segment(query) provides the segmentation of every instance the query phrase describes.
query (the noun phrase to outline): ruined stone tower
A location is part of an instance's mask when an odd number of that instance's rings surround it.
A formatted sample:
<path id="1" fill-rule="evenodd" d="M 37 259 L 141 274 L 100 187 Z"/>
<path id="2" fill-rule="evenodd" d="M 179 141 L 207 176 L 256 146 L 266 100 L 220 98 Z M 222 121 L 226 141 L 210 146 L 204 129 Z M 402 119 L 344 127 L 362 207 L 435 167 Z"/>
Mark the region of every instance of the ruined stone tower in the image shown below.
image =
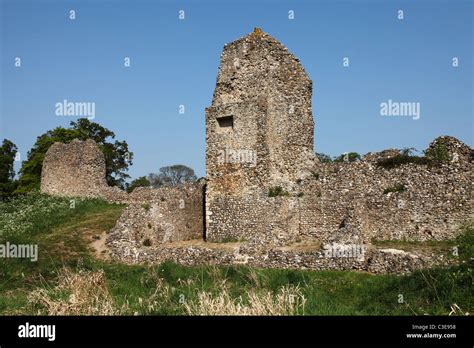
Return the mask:
<path id="1" fill-rule="evenodd" d="M 89 197 L 102 198 L 114 201 L 126 200 L 126 193 L 116 187 L 108 187 L 106 180 L 106 165 L 104 155 L 96 143 L 92 140 L 80 141 L 77 139 L 68 144 L 56 142 L 48 149 L 43 162 L 41 177 L 41 192 L 47 194 L 70 197 Z"/>
<path id="2" fill-rule="evenodd" d="M 211 106 L 206 109 L 206 176 L 208 180 L 206 201 L 206 216 L 207 236 L 208 240 L 240 239 L 248 237 L 243 235 L 257 233 L 255 224 L 260 224 L 265 229 L 266 222 L 261 217 L 255 221 L 258 210 L 254 207 L 265 204 L 262 200 L 267 196 L 270 188 L 280 187 L 284 191 L 291 192 L 296 182 L 312 164 L 314 128 L 311 106 L 312 83 L 298 59 L 294 56 L 279 42 L 256 27 L 252 33 L 225 46 L 222 54 L 218 76 Z"/>

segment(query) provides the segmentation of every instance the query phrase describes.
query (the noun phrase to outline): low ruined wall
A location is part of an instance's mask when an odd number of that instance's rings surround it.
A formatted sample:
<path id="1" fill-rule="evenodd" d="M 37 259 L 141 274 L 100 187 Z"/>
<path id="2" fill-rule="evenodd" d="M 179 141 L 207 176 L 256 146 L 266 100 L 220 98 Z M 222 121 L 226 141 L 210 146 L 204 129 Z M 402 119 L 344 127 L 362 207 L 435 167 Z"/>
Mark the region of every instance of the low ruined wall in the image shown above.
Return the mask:
<path id="1" fill-rule="evenodd" d="M 252 240 L 279 245 L 300 239 L 344 242 L 396 239 L 416 240 L 420 241 L 449 239 L 455 237 L 461 225 L 472 219 L 474 210 L 472 198 L 474 174 L 471 149 L 455 139 L 447 137 L 445 141 L 450 161 L 432 165 L 408 163 L 388 170 L 376 164 L 380 158 L 395 155 L 395 151 L 387 151 L 380 154 L 370 154 L 358 162 L 316 163 L 308 176 L 296 183 L 296 188 L 286 196 L 269 197 L 267 192 L 260 192 L 251 196 L 243 197 L 227 194 L 207 199 L 208 221 L 213 227 L 210 241 Z M 402 184 L 404 190 L 397 192 L 386 192 Z"/>
<path id="2" fill-rule="evenodd" d="M 433 168 L 417 165 L 404 165 L 399 168 L 387 170 L 363 162 L 350 164 L 332 164 L 319 167 L 319 176 L 315 185 L 307 191 L 308 199 L 302 198 L 302 220 L 311 234 L 319 235 L 324 239 L 344 228 L 351 227 L 357 230 L 363 240 L 377 239 L 436 240 L 453 238 L 461 225 L 472 217 L 472 172 L 460 172 L 448 166 Z M 405 191 L 384 193 L 385 189 L 404 184 Z"/>
<path id="3" fill-rule="evenodd" d="M 325 238 L 331 238 L 334 233 L 343 233 L 348 230 L 356 231 L 363 240 L 379 239 L 416 240 L 420 241 L 449 239 L 455 237 L 461 225 L 472 219 L 474 210 L 472 198 L 474 173 L 474 167 L 471 156 L 472 150 L 464 144 L 453 138 L 447 138 L 445 142 L 449 157 L 449 161 L 432 165 L 420 164 L 406 164 L 389 169 L 378 166 L 376 161 L 365 159 L 361 162 L 320 164 L 315 166 L 313 182 L 308 184 L 308 195 L 315 194 L 319 198 L 314 200 L 314 209 L 306 213 L 313 226 L 314 231 Z M 386 192 L 403 184 L 404 190 L 397 192 Z"/>
<path id="4" fill-rule="evenodd" d="M 264 246 L 251 243 L 184 243 L 180 244 L 174 243 L 166 243 L 156 247 L 151 246 L 146 248 L 132 243 L 121 243 L 116 240 L 112 240 L 107 243 L 112 251 L 111 256 L 115 259 L 128 263 L 135 264 L 139 263 L 171 261 L 185 265 L 243 265 L 261 268 L 286 268 L 320 270 L 352 270 L 367 271 L 373 273 L 390 273 L 405 274 L 420 269 L 449 264 L 447 258 L 440 255 L 427 255 L 420 253 L 413 253 L 400 250 L 375 248 L 370 246 L 360 245 L 360 253 L 346 253 L 339 256 L 330 245 L 312 250 L 303 250 Z"/>
<path id="5" fill-rule="evenodd" d="M 203 206 L 202 185 L 197 183 L 176 187 L 147 188 L 143 187 L 136 188 L 130 195 L 128 204 L 108 237 L 108 243 L 120 242 L 124 241 L 134 248 L 145 248 L 163 243 L 195 239 L 201 239 L 203 235 Z"/>

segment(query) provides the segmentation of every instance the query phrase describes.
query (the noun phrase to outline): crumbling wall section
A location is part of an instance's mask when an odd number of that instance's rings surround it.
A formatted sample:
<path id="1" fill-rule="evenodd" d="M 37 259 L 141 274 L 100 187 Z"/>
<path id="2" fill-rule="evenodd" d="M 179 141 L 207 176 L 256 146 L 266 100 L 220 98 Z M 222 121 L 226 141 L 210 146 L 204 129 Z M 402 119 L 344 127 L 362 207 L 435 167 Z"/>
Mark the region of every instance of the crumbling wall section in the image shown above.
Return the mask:
<path id="1" fill-rule="evenodd" d="M 41 192 L 52 195 L 70 197 L 102 198 L 114 202 L 121 202 L 127 200 L 127 193 L 116 187 L 108 187 L 106 180 L 106 172 L 105 159 L 103 153 L 93 140 L 89 139 L 85 141 L 75 140 L 67 144 L 57 142 L 52 145 L 48 150 L 43 161 L 41 180 Z"/>
<path id="2" fill-rule="evenodd" d="M 155 188 L 141 187 L 137 188 L 130 194 L 128 206 L 124 210 L 108 237 L 108 242 L 112 245 L 125 242 L 131 250 L 135 249 L 146 250 L 164 243 L 196 239 L 203 239 L 203 196 L 202 184 L 194 183 L 176 187 L 165 187 Z"/>
<path id="3" fill-rule="evenodd" d="M 208 204 L 209 217 L 214 227 L 212 241 L 244 240 L 262 244 L 283 245 L 299 240 L 318 240 L 323 242 L 368 243 L 372 240 L 414 240 L 421 241 L 450 239 L 456 236 L 461 225 L 473 219 L 473 189 L 474 175 L 471 148 L 451 137 L 440 137 L 433 142 L 426 152 L 443 138 L 448 148 L 447 161 L 434 161 L 428 164 L 407 163 L 389 169 L 376 164 L 380 159 L 398 155 L 396 151 L 386 151 L 365 156 L 362 161 L 350 162 L 315 163 L 309 176 L 295 182 L 295 192 L 282 192 L 278 197 L 269 197 L 269 191 L 261 191 L 248 196 L 219 195 Z"/>
<path id="4" fill-rule="evenodd" d="M 202 238 L 203 228 L 203 201 L 202 184 L 198 183 L 175 187 L 145 188 L 137 188 L 130 195 L 116 187 L 109 187 L 106 182 L 106 173 L 104 156 L 97 144 L 92 140 L 74 141 L 68 144 L 56 143 L 51 146 L 46 155 L 43 164 L 41 187 L 43 193 L 59 196 L 72 197 L 101 198 L 114 203 L 123 203 L 127 204 L 113 231 L 112 235 L 135 245 L 149 246 L 167 242 Z"/>
<path id="5" fill-rule="evenodd" d="M 373 239 L 384 240 L 390 239 L 403 240 L 438 240 L 454 238 L 460 226 L 473 218 L 473 204 L 472 200 L 473 184 L 472 164 L 457 166 L 447 164 L 431 167 L 424 165 L 406 164 L 394 169 L 386 169 L 369 162 L 362 161 L 358 163 L 337 163 L 320 165 L 317 170 L 318 177 L 314 186 L 309 189 L 308 196 L 316 197 L 312 216 L 308 214 L 312 231 L 322 239 L 329 238 L 340 229 L 349 226 L 357 230 L 359 235 L 366 241 Z M 310 208 L 310 203 L 304 205 Z"/>

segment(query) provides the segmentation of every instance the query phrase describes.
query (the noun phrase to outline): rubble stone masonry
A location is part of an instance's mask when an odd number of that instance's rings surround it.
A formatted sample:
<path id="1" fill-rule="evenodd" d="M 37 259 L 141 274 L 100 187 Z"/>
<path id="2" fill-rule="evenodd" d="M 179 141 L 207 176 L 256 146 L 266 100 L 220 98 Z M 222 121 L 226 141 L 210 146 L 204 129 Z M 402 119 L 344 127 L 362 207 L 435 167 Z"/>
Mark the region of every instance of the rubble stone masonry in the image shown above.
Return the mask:
<path id="1" fill-rule="evenodd" d="M 393 272 L 402 273 L 444 262 L 439 256 L 427 254 L 422 250 L 415 253 L 375 247 L 374 240 L 425 241 L 451 239 L 457 236 L 461 225 L 473 220 L 473 149 L 453 137 L 443 136 L 434 140 L 425 151 L 425 156 L 417 161 L 403 161 L 390 167 L 380 164 L 400 157 L 400 150 L 393 149 L 367 154 L 360 161 L 320 163 L 314 155 L 313 142 L 314 126 L 311 105 L 312 83 L 298 59 L 276 40 L 257 28 L 252 33 L 225 46 L 222 54 L 212 105 L 205 110 L 206 134 L 206 182 L 192 183 L 179 187 L 139 188 L 128 194 L 116 188 L 108 187 L 105 180 L 105 161 L 100 149 L 92 140 L 52 145 L 44 159 L 41 186 L 42 192 L 54 195 L 102 198 L 127 205 L 107 239 L 107 244 L 114 257 L 125 262 L 158 262 L 168 259 L 185 264 L 246 264 L 258 267 L 288 267 L 318 269 L 357 269 L 378 273 Z"/>

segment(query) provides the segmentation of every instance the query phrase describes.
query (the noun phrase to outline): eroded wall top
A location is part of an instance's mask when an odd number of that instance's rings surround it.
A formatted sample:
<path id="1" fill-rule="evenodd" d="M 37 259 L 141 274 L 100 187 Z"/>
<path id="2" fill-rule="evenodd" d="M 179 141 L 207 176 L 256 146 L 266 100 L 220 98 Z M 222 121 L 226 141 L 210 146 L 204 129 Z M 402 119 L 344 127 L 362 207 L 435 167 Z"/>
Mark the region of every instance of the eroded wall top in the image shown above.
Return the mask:
<path id="1" fill-rule="evenodd" d="M 84 141 L 75 140 L 67 144 L 56 142 L 48 149 L 43 162 L 41 181 L 41 192 L 57 196 L 76 197 L 90 197 L 101 198 L 116 202 L 126 200 L 127 194 L 123 191 L 115 187 L 108 187 L 106 180 L 106 168 L 104 155 L 96 143 L 92 139 Z"/>
<path id="2" fill-rule="evenodd" d="M 312 83 L 298 59 L 284 46 L 278 41 L 256 27 L 253 32 L 224 46 L 221 56 L 220 65 L 216 86 L 213 97 L 212 106 L 229 103 L 258 99 L 262 97 L 282 95 L 282 97 L 299 96 L 307 102 L 311 101 Z"/>

